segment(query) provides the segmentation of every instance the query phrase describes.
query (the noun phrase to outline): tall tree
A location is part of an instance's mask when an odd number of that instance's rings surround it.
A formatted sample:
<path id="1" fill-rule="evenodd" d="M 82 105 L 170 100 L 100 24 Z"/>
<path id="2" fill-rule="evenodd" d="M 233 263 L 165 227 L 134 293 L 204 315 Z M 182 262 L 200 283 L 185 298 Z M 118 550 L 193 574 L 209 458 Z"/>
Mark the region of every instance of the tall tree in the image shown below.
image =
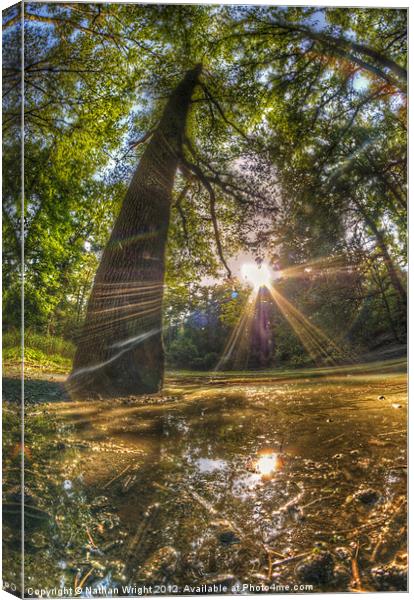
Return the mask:
<path id="1" fill-rule="evenodd" d="M 163 383 L 164 355 L 162 339 L 162 309 L 165 263 L 165 252 L 172 201 L 172 193 L 175 176 L 182 151 L 191 99 L 202 69 L 200 63 L 188 72 L 169 98 L 158 126 L 154 131 L 131 182 L 97 272 L 88 306 L 84 329 L 80 338 L 69 382 L 71 388 L 78 396 L 98 394 L 113 396 L 157 392 Z"/>
<path id="2" fill-rule="evenodd" d="M 247 248 L 260 257 L 273 250 L 292 262 L 312 260 L 316 254 L 363 252 L 354 240 L 372 244 L 372 230 L 341 185 L 346 178 L 367 214 L 373 216 L 398 275 L 404 262 L 405 218 L 405 99 L 406 15 L 404 10 L 338 9 L 261 7 L 27 3 L 25 7 L 26 73 L 26 212 L 25 216 L 26 316 L 29 325 L 46 332 L 66 331 L 75 339 L 79 330 L 71 325 L 83 319 L 93 271 L 116 223 L 102 258 L 78 350 L 72 382 L 79 389 L 114 394 L 159 389 L 163 367 L 151 369 L 155 380 L 144 385 L 134 368 L 125 367 L 121 382 L 115 364 L 128 359 L 146 364 L 147 356 L 138 350 L 140 337 L 151 334 L 147 344 L 162 361 L 159 332 L 162 295 L 148 287 L 144 297 L 146 251 L 151 253 L 150 237 L 124 247 L 122 227 L 133 237 L 146 225 L 119 210 L 138 157 L 148 164 L 147 153 L 159 137 L 166 100 L 193 63 L 202 62 L 205 67 L 194 92 L 177 151 L 165 214 L 169 214 L 165 282 L 176 289 L 206 275 L 229 274 L 227 257 Z M 129 282 L 114 293 L 101 291 L 128 255 L 134 258 Z M 4 224 L 8 240 L 19 218 L 11 197 Z M 379 269 L 391 311 L 396 308 L 389 290 L 390 271 Z M 18 259 L 19 243 L 10 246 L 5 279 Z M 7 104 L 7 127 L 20 112 L 19 107 Z M 15 12 L 4 18 L 8 32 L 17 24 Z M 12 165 L 16 147 L 7 149 L 6 164 Z M 7 77 L 13 87 L 16 69 L 12 64 Z M 98 364 L 103 368 L 106 385 L 100 383 Z M 140 316 L 131 309 L 143 309 L 155 312 Z M 157 241 L 155 254 L 165 256 Z M 154 279 L 162 281 L 161 265 Z M 15 297 L 9 293 L 6 311 Z M 97 350 L 101 338 L 106 349 Z M 131 289 L 141 279 L 141 289 Z"/>

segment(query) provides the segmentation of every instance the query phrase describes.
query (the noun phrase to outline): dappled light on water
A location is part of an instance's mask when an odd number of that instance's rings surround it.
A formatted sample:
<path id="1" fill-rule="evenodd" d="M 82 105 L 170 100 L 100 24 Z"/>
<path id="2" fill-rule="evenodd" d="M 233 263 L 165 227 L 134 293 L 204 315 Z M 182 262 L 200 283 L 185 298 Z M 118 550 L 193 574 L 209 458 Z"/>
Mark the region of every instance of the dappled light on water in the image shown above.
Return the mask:
<path id="1" fill-rule="evenodd" d="M 70 585 L 77 573 L 92 585 L 107 579 L 111 588 L 132 582 L 184 584 L 228 577 L 235 581 L 275 581 L 285 584 L 296 583 L 302 568 L 301 581 L 308 581 L 308 562 L 313 560 L 316 548 L 327 557 L 327 569 L 314 588 L 335 591 L 353 590 L 352 562 L 359 541 L 358 566 L 362 585 L 369 589 L 383 589 L 386 576 L 394 587 L 404 586 L 405 518 L 405 382 L 403 375 L 357 376 L 311 381 L 307 378 L 263 384 L 253 380 L 235 384 L 227 378 L 215 386 L 199 381 L 195 390 L 190 379 L 168 382 L 164 395 L 151 405 L 145 400 L 94 401 L 65 403 L 34 409 L 26 440 L 32 454 L 27 476 L 28 494 L 26 567 L 43 588 L 57 580 Z M 6 539 L 11 539 L 14 514 L 18 517 L 13 497 L 5 497 L 10 519 L 5 528 Z M 41 546 L 42 561 L 34 562 L 32 549 Z"/>
<path id="2" fill-rule="evenodd" d="M 58 581 L 67 586 L 86 578 L 86 585 L 106 585 L 120 589 L 132 582 L 181 585 L 229 579 L 232 583 L 258 581 L 281 584 L 312 583 L 315 591 L 351 591 L 356 567 L 363 589 L 403 589 L 406 584 L 406 437 L 406 391 L 404 374 L 363 374 L 360 369 L 342 376 L 325 368 L 323 378 L 311 379 L 311 371 L 295 378 L 264 380 L 260 376 L 234 380 L 224 375 L 215 381 L 176 377 L 167 381 L 164 394 L 156 398 L 130 398 L 27 406 L 26 443 L 29 453 L 27 459 L 25 509 L 27 550 L 25 557 L 26 572 L 42 587 L 50 587 Z M 10 556 L 21 551 L 14 527 L 21 514 L 12 489 L 5 497 L 6 522 L 3 529 Z M 12 443 L 4 472 L 9 477 L 16 459 Z M 27 382 L 26 394 L 31 395 L 33 382 Z M 323 568 L 315 558 L 322 555 L 326 563 Z M 10 434 L 6 411 L 6 436 Z"/>

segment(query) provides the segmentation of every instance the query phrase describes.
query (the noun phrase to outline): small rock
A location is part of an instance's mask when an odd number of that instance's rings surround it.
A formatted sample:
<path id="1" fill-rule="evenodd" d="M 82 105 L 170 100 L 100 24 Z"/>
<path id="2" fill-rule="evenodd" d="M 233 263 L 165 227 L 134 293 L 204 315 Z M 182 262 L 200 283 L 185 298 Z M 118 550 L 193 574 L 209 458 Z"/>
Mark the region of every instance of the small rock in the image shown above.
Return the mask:
<path id="1" fill-rule="evenodd" d="M 373 568 L 371 572 L 372 577 L 378 587 L 378 591 L 407 591 L 407 568 L 404 566 L 391 563 L 392 564 Z"/>
<path id="2" fill-rule="evenodd" d="M 351 554 L 348 548 L 344 547 L 337 547 L 335 550 L 335 554 L 337 555 L 339 559 L 346 562 L 351 561 Z"/>
<path id="3" fill-rule="evenodd" d="M 379 501 L 380 496 L 378 492 L 371 488 L 367 488 L 359 491 L 355 494 L 355 499 L 365 505 L 372 505 Z"/>
<path id="4" fill-rule="evenodd" d="M 37 532 L 32 535 L 30 539 L 30 543 L 37 548 L 44 548 L 49 546 L 49 543 L 47 537 L 40 533 Z"/>
<path id="5" fill-rule="evenodd" d="M 225 520 L 218 520 L 211 523 L 212 528 L 215 530 L 215 534 L 220 542 L 224 545 L 229 545 L 236 544 L 240 543 L 240 538 L 238 533 L 229 521 Z"/>
<path id="6" fill-rule="evenodd" d="M 384 395 L 380 395 L 379 397 L 378 395 L 378 400 L 385 400 L 385 396 Z"/>
<path id="7" fill-rule="evenodd" d="M 407 552 L 402 551 L 398 551 L 400 552 L 397 552 L 394 558 L 394 563 L 396 564 L 400 564 L 407 565 L 408 561 L 408 556 Z"/>
<path id="8" fill-rule="evenodd" d="M 109 502 L 108 498 L 105 496 L 97 496 L 91 503 L 91 508 L 95 509 L 102 508 L 108 506 Z"/>
<path id="9" fill-rule="evenodd" d="M 402 405 L 398 403 L 393 403 L 392 406 L 394 409 L 401 409 L 402 407 Z"/>
<path id="10" fill-rule="evenodd" d="M 296 567 L 296 573 L 301 581 L 305 583 L 322 584 L 328 583 L 333 579 L 334 573 L 334 560 L 331 553 L 327 551 L 321 551 L 306 558 Z"/>
<path id="11" fill-rule="evenodd" d="M 146 581 L 159 581 L 172 575 L 176 571 L 178 560 L 178 554 L 174 547 L 169 546 L 165 546 L 156 551 L 144 564 L 139 573 L 139 579 Z"/>
<path id="12" fill-rule="evenodd" d="M 291 504 L 293 505 L 288 506 L 286 510 L 287 514 L 288 514 L 289 518 L 296 522 L 302 521 L 305 518 L 303 512 L 302 508 L 296 504 Z"/>
<path id="13" fill-rule="evenodd" d="M 238 538 L 234 531 L 230 530 L 226 530 L 219 533 L 218 538 L 221 543 L 225 545 L 229 545 L 236 544 L 240 543 L 240 538 Z"/>
<path id="14" fill-rule="evenodd" d="M 347 588 L 351 579 L 350 573 L 348 569 L 342 565 L 339 565 L 334 568 L 333 577 L 337 585 L 341 587 L 345 592 L 345 588 Z"/>

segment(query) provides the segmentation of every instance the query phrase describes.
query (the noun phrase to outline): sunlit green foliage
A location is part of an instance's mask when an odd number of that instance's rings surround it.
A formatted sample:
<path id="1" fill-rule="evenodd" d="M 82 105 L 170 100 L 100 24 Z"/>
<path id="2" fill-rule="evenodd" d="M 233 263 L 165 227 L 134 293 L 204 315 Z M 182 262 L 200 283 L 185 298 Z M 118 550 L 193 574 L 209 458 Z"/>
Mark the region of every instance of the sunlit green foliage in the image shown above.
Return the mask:
<path id="1" fill-rule="evenodd" d="M 316 275 L 286 283 L 290 298 L 337 337 L 344 322 L 351 324 L 348 341 L 367 349 L 379 339 L 403 343 L 406 251 L 406 11 L 391 9 L 189 5 L 25 4 L 25 302 L 26 326 L 45 334 L 74 338 L 82 321 L 94 275 L 132 171 L 171 91 L 189 67 L 200 60 L 205 68 L 195 96 L 184 143 L 185 162 L 176 177 L 167 260 L 166 341 L 171 363 L 183 365 L 190 355 L 195 366 L 211 367 L 241 309 L 241 299 L 227 298 L 235 283 L 204 290 L 199 284 L 227 274 L 219 255 L 221 246 L 224 260 L 247 250 L 259 258 L 270 257 L 284 269 L 314 261 L 339 261 L 344 278 Z M 5 200 L 4 207 L 4 307 L 7 327 L 18 327 L 20 295 L 20 197 L 18 181 L 19 139 L 14 135 L 20 116 L 19 80 L 14 54 L 5 52 L 4 149 Z M 210 313 L 214 297 L 214 338 L 204 343 L 190 316 L 195 307 L 204 314 Z M 276 362 L 300 354 L 285 322 L 286 334 L 277 341 Z M 213 229 L 210 193 L 200 181 L 198 170 L 214 189 L 218 232 Z M 18 34 L 18 14 L 8 13 L 4 33 L 6 40 Z M 185 322 L 187 329 L 181 338 L 178 332 Z"/>

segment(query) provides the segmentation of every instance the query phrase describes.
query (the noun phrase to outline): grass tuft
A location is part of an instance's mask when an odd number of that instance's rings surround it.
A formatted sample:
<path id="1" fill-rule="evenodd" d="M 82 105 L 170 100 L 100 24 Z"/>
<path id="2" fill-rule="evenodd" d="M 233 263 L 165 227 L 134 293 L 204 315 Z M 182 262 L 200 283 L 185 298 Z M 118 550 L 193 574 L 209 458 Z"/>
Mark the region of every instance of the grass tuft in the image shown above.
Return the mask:
<path id="1" fill-rule="evenodd" d="M 25 333 L 25 367 L 31 369 L 64 373 L 69 372 L 75 351 L 75 345 L 70 341 L 59 337 L 49 336 L 28 330 Z M 20 333 L 17 329 L 3 333 L 3 364 L 6 369 L 10 368 L 19 367 L 21 360 L 21 342 Z"/>

